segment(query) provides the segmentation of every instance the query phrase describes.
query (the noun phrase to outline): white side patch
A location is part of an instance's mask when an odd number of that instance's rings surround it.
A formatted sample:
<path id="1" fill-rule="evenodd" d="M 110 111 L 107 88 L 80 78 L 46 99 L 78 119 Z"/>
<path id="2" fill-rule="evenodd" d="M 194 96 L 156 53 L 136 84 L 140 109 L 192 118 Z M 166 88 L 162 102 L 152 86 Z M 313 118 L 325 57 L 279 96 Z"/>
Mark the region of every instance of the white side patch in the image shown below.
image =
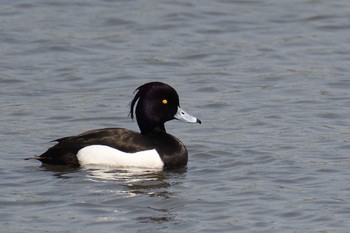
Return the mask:
<path id="1" fill-rule="evenodd" d="M 155 149 L 137 152 L 135 153 L 126 153 L 111 147 L 102 145 L 92 145 L 83 148 L 78 151 L 77 156 L 79 162 L 81 166 L 88 165 L 101 165 L 111 167 L 134 167 L 147 168 L 162 169 L 164 165 L 159 155 Z"/>

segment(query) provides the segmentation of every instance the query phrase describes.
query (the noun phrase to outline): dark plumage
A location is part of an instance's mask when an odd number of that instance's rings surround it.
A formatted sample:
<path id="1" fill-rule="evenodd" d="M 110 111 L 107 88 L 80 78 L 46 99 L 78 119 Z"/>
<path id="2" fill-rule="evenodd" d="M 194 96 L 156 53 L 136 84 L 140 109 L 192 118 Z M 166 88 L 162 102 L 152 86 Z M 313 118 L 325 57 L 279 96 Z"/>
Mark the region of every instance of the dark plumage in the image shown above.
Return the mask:
<path id="1" fill-rule="evenodd" d="M 94 145 L 105 145 L 119 150 L 124 152 L 133 153 L 146 150 L 156 149 L 160 157 L 164 164 L 164 169 L 169 169 L 180 168 L 186 166 L 188 158 L 188 154 L 186 149 L 182 142 L 175 137 L 167 133 L 164 126 L 165 122 L 175 119 L 175 118 L 194 123 L 201 123 L 200 120 L 185 113 L 179 106 L 179 97 L 175 90 L 170 86 L 164 83 L 158 82 L 151 82 L 143 85 L 135 90 L 136 94 L 130 105 L 130 115 L 132 119 L 136 117 L 141 133 L 121 128 L 112 128 L 98 129 L 85 132 L 76 136 L 66 137 L 56 140 L 58 143 L 39 156 L 34 158 L 44 163 L 51 164 L 80 166 L 79 160 L 76 156 L 79 150 L 87 146 Z"/>

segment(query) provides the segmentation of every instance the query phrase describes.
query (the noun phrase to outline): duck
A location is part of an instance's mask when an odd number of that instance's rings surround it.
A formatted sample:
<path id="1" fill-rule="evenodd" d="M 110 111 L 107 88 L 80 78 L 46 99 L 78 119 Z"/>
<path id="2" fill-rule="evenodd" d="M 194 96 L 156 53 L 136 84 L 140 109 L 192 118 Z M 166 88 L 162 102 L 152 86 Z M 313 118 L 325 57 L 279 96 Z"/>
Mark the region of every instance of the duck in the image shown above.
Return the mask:
<path id="1" fill-rule="evenodd" d="M 200 120 L 184 111 L 180 106 L 179 97 L 175 89 L 166 83 L 155 81 L 146 83 L 135 89 L 134 93 L 135 95 L 130 104 L 130 110 L 129 115 L 132 120 L 136 119 L 140 132 L 135 131 L 123 128 L 108 128 L 96 129 L 81 133 L 75 136 L 69 136 L 54 140 L 56 144 L 49 148 L 41 155 L 31 158 L 39 161 L 43 164 L 56 165 L 64 165 L 77 167 L 93 165 L 124 168 L 128 167 L 132 167 L 167 170 L 183 168 L 187 166 L 188 158 L 188 152 L 184 144 L 176 137 L 166 132 L 164 123 L 176 119 L 185 122 L 202 124 Z"/>

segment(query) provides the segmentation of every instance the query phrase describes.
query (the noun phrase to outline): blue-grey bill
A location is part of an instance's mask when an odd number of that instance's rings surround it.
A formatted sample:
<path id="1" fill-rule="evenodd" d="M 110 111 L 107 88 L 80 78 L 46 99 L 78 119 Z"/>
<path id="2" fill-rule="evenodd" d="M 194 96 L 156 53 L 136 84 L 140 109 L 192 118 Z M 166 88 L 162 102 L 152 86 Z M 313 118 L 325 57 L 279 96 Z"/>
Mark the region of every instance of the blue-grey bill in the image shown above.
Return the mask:
<path id="1" fill-rule="evenodd" d="M 193 123 L 197 123 L 201 124 L 201 121 L 197 118 L 187 113 L 179 107 L 178 108 L 177 113 L 173 116 L 177 119 L 185 122 Z"/>

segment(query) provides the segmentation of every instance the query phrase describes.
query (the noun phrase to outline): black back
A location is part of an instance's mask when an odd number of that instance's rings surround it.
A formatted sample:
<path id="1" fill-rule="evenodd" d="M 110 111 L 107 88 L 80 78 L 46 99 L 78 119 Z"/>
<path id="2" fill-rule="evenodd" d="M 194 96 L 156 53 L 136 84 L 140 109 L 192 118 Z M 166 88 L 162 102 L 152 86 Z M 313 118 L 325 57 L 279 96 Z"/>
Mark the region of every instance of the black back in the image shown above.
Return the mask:
<path id="1" fill-rule="evenodd" d="M 145 135 L 129 130 L 121 128 L 108 128 L 104 129 L 99 129 L 86 132 L 76 136 L 62 138 L 57 140 L 57 144 L 50 148 L 44 153 L 37 158 L 43 163 L 78 166 L 79 164 L 76 155 L 79 150 L 90 145 L 104 145 L 119 149 L 119 150 L 130 153 L 152 149 L 156 149 L 165 165 L 165 169 L 179 168 L 186 166 L 188 158 L 187 150 L 183 144 L 176 138 L 171 135 L 164 132 L 158 132 Z"/>

